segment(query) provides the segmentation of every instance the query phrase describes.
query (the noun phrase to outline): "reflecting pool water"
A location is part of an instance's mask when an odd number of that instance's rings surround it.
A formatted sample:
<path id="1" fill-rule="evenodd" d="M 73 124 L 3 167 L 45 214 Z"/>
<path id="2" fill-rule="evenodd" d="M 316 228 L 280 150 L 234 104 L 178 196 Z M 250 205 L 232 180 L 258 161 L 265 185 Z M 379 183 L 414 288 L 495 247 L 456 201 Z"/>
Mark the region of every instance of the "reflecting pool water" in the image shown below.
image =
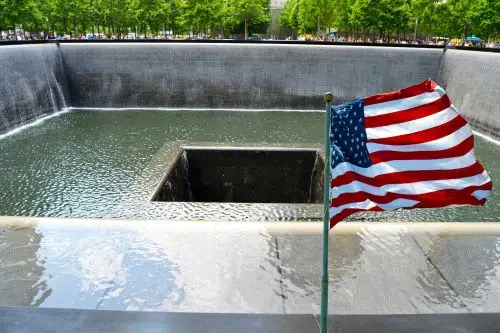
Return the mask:
<path id="1" fill-rule="evenodd" d="M 321 220 L 321 207 L 317 205 L 269 204 L 213 204 L 150 202 L 150 195 L 166 170 L 165 160 L 171 155 L 178 153 L 180 146 L 201 142 L 209 145 L 287 147 L 321 147 L 323 127 L 323 114 L 319 112 L 287 112 L 171 111 L 139 110 L 121 111 L 79 110 L 65 113 L 0 140 L 0 215 L 100 217 L 125 217 L 206 220 Z M 439 210 L 418 210 L 371 214 L 358 214 L 351 217 L 356 220 L 423 221 L 500 221 L 500 198 L 495 192 L 485 208 L 451 208 Z M 484 164 L 494 182 L 500 178 L 500 162 L 497 157 L 500 147 L 481 138 L 476 138 L 476 149 L 479 160 Z"/>

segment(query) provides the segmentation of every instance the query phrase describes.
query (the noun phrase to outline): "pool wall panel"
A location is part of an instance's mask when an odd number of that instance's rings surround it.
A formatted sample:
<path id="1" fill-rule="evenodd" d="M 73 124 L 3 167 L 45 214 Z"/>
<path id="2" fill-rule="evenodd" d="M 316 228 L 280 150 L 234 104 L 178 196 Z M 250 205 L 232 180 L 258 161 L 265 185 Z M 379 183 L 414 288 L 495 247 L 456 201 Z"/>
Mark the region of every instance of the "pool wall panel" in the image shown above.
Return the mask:
<path id="1" fill-rule="evenodd" d="M 500 53 L 478 52 L 449 49 L 444 55 L 440 71 L 439 80 L 459 110 L 474 126 L 484 132 L 495 136 L 499 136 L 498 130 L 500 129 Z"/>
<path id="2" fill-rule="evenodd" d="M 443 49 L 426 49 L 386 47 L 252 44 L 230 44 L 142 43 L 138 44 L 124 43 L 100 43 L 96 44 L 61 44 L 61 50 L 67 72 L 72 105 L 76 107 L 168 107 L 286 109 L 323 109 L 323 93 L 332 91 L 336 102 L 362 97 L 399 88 L 420 82 L 428 78 L 437 79 Z"/>
<path id="3" fill-rule="evenodd" d="M 88 43 L 80 44 L 9 45 L 0 47 L 0 133 L 4 132 L 44 115 L 58 111 L 67 106 L 90 108 L 129 108 L 140 107 L 274 109 L 323 109 L 322 95 L 327 91 L 333 92 L 335 103 L 401 88 L 431 77 L 446 89 L 457 107 L 475 126 L 494 136 L 500 128 L 500 95 L 499 91 L 500 65 L 500 53 L 400 47 L 256 44 L 136 43 Z"/>

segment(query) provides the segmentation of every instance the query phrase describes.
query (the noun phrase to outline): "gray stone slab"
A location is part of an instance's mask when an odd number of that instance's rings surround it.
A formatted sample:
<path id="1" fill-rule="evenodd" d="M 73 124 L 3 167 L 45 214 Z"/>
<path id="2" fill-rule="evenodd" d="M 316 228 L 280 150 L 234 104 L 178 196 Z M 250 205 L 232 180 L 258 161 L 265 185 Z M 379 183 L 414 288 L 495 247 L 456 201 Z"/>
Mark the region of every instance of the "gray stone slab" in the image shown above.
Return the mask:
<path id="1" fill-rule="evenodd" d="M 26 333 L 30 332 L 45 333 L 60 333 L 64 332 L 81 333 L 135 332 L 148 333 L 158 332 L 179 333 L 211 332 L 224 333 L 244 332 L 271 333 L 319 332 L 316 319 L 309 315 L 283 315 L 237 314 L 167 313 L 75 310 L 67 309 L 5 308 L 0 308 L 0 331 L 7 333 Z M 377 316 L 369 315 L 345 315 L 329 317 L 329 331 L 337 333 L 392 333 L 396 332 L 415 333 L 496 333 L 500 324 L 500 314 L 441 314 L 439 315 L 381 315 Z"/>
<path id="2" fill-rule="evenodd" d="M 35 305 L 45 307 L 120 310 L 261 313 L 283 313 L 283 300 L 281 296 L 274 239 L 264 229 L 215 231 L 199 225 L 178 229 L 155 227 L 156 223 L 145 225 L 138 222 L 127 227 L 118 223 L 105 226 L 93 226 L 84 223 L 78 227 L 55 223 L 39 226 L 35 229 L 5 230 L 0 236 L 0 277 L 10 277 L 0 280 L 0 305 Z M 24 251 L 18 243 L 25 241 Z"/>
<path id="3" fill-rule="evenodd" d="M 7 228 L 0 233 L 0 306 L 33 306 L 57 308 L 224 313 L 267 313 L 318 314 L 320 300 L 321 255 L 321 236 L 314 233 L 287 235 L 270 233 L 265 224 L 231 223 L 197 223 L 167 222 L 71 220 L 50 219 L 33 227 L 27 226 Z M 439 236 L 435 235 L 413 236 L 403 227 L 362 229 L 353 234 L 331 235 L 330 262 L 330 314 L 400 314 L 498 311 L 499 297 L 497 237 L 487 236 Z"/>
<path id="4" fill-rule="evenodd" d="M 461 312 L 466 311 L 463 299 L 447 283 L 427 260 L 412 238 L 405 230 L 401 228 L 401 232 L 365 232 L 351 235 L 339 236 L 330 235 L 330 270 L 329 309 L 330 313 L 347 314 L 434 313 Z M 285 298 L 285 313 L 319 313 L 321 264 L 322 245 L 320 236 L 278 236 L 278 247 L 282 263 L 283 287 Z"/>
<path id="5" fill-rule="evenodd" d="M 13 306 L 36 305 L 35 299 L 39 293 L 43 295 L 43 286 L 39 286 L 38 282 L 44 271 L 44 267 L 38 264 L 37 252 L 40 245 L 41 237 L 31 229 L 23 229 L 19 230 L 0 230 L 0 304 Z"/>
<path id="6" fill-rule="evenodd" d="M 432 263 L 451 287 L 459 294 L 466 305 L 468 310 L 474 312 L 500 312 L 500 236 L 464 236 L 460 237 L 444 236 L 414 236 L 419 244 L 426 253 Z"/>

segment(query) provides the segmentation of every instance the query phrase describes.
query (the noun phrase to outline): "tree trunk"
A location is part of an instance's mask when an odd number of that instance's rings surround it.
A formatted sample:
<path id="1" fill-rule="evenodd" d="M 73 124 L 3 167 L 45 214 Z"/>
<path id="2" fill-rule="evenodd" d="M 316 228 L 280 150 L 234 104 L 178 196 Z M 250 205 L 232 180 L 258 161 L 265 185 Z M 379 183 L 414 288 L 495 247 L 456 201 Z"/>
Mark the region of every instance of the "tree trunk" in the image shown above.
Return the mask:
<path id="1" fill-rule="evenodd" d="M 248 32 L 248 19 L 249 18 L 245 17 L 245 40 L 248 40 L 249 35 Z"/>
<path id="2" fill-rule="evenodd" d="M 320 29 L 320 18 L 318 14 L 317 21 L 317 37 L 319 37 L 321 32 Z"/>

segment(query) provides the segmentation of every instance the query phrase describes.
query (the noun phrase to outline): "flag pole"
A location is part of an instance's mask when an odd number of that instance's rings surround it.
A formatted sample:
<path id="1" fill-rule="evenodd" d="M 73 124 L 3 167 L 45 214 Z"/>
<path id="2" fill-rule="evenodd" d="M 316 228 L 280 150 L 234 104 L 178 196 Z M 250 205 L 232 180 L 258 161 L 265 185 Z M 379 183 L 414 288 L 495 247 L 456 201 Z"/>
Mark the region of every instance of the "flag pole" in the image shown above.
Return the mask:
<path id="1" fill-rule="evenodd" d="M 321 284 L 321 302 L 320 325 L 320 333 L 328 333 L 328 286 L 329 282 L 328 271 L 329 236 L 330 224 L 329 211 L 330 171 L 330 121 L 331 103 L 333 100 L 333 94 L 329 92 L 324 95 L 324 99 L 326 103 L 325 122 L 325 135 L 324 158 L 324 194 L 323 198 L 324 210 L 323 246 L 323 260 L 322 271 L 323 269 Z"/>

